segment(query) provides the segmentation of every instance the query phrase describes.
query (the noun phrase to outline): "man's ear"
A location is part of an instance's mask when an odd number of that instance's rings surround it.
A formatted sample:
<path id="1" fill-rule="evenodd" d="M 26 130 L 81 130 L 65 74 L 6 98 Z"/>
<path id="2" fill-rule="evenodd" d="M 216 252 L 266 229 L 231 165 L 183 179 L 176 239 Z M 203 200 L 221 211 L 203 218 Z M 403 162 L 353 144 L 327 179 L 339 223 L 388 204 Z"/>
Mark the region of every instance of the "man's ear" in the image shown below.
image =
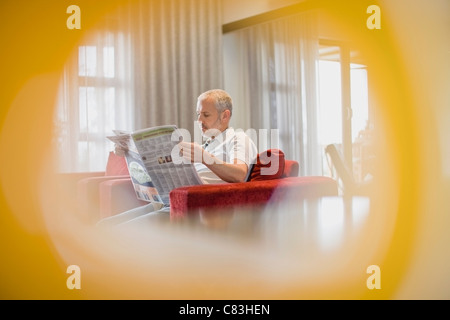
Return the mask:
<path id="1" fill-rule="evenodd" d="M 222 114 L 222 120 L 227 121 L 229 121 L 231 117 L 231 113 L 230 110 L 226 109 L 228 110 L 223 111 Z"/>

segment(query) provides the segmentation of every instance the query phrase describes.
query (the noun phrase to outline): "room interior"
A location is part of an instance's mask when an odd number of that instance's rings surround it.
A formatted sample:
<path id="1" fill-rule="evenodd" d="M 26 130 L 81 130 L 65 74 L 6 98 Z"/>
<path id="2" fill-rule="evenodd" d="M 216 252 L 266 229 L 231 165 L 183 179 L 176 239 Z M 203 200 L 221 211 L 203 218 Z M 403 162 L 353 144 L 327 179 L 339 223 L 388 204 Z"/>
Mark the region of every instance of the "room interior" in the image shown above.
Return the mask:
<path id="1" fill-rule="evenodd" d="M 36 82 L 51 84 L 55 94 L 42 98 L 44 90 L 32 82 L 30 91 L 51 106 L 48 132 L 42 133 L 50 143 L 33 145 L 29 149 L 51 150 L 42 157 L 42 168 L 33 183 L 37 210 L 36 223 L 24 215 L 27 204 L 20 203 L 10 182 L 4 197 L 25 228 L 35 234 L 43 233 L 50 252 L 52 272 L 63 270 L 70 264 L 78 264 L 83 271 L 83 292 L 77 293 L 56 289 L 51 293 L 37 290 L 28 294 L 85 298 L 203 299 L 216 298 L 273 299 L 348 298 L 376 299 L 447 298 L 449 257 L 441 254 L 448 239 L 444 227 L 449 221 L 445 196 L 449 189 L 448 107 L 447 80 L 449 46 L 444 41 L 449 19 L 442 12 L 419 1 L 403 16 L 406 1 L 376 1 L 382 9 L 382 30 L 369 30 L 366 25 L 368 1 L 340 3 L 329 1 L 223 0 L 219 2 L 205 1 L 205 8 L 176 9 L 176 4 L 148 8 L 143 0 L 134 8 L 121 6 L 84 22 L 89 30 L 71 41 L 55 75 Z M 258 135 L 259 151 L 282 150 L 284 158 L 299 165 L 290 178 L 296 183 L 280 189 L 279 181 L 258 182 L 260 186 L 248 187 L 254 195 L 231 207 L 209 209 L 200 205 L 190 219 L 170 223 L 163 221 L 148 228 L 119 233 L 95 229 L 95 225 L 80 218 L 79 205 L 83 205 L 82 214 L 94 209 L 96 215 L 111 210 L 112 201 L 124 204 L 125 191 L 132 207 L 138 205 L 124 161 L 110 162 L 112 146 L 104 137 L 114 129 L 132 130 L 160 124 L 175 123 L 194 132 L 195 97 L 209 86 L 222 87 L 230 93 L 237 107 L 233 119 L 233 128 L 277 130 L 278 138 L 265 143 Z M 214 199 L 211 193 L 182 189 L 177 195 L 188 213 L 191 199 Z M 382 269 L 382 290 L 369 289 L 366 268 L 376 264 Z M 313 188 L 311 178 L 326 179 L 311 199 L 303 195 Z M 153 14 L 152 19 L 125 19 L 144 9 Z M 11 180 L 5 169 L 15 167 L 17 162 L 5 162 L 2 173 L 3 186 Z M 269 198 L 253 208 L 249 199 L 258 199 L 270 188 Z M 136 44 L 142 54 L 136 59 L 126 49 Z M 229 190 L 231 200 L 245 193 L 244 189 Z M 79 186 L 94 176 L 105 182 Z M 108 192 L 108 204 L 99 201 L 101 190 Z M 1 130 L 6 134 L 20 129 L 13 125 Z M 430 31 L 422 26 L 434 16 Z M 226 192 L 217 187 L 215 198 Z M 135 31 L 144 24 L 150 31 Z M 57 287 L 57 280 L 49 281 L 50 287 Z M 25 94 L 13 104 L 20 106 Z M 191 24 L 194 32 L 182 28 Z M 131 108 L 136 105 L 158 107 Z M 449 5 L 438 0 L 443 9 Z M 161 21 L 160 29 L 152 26 Z"/>

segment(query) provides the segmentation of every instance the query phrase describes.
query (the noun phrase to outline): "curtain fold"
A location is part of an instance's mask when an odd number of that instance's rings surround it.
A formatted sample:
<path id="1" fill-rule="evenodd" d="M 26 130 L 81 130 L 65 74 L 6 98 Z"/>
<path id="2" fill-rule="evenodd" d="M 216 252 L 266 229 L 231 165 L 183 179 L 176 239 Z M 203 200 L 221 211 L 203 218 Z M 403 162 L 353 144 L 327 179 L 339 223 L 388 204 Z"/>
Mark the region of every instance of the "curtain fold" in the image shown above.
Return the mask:
<path id="1" fill-rule="evenodd" d="M 161 1 L 140 1 L 133 9 L 149 18 L 135 21 L 133 25 L 133 33 L 137 35 L 134 45 L 140 53 L 136 58 L 135 66 L 136 74 L 135 95 L 138 115 L 136 126 L 141 127 L 160 125 L 164 123 L 173 123 L 192 132 L 194 128 L 196 98 L 203 91 L 217 87 L 222 87 L 222 72 L 220 7 L 217 1 L 209 0 L 184 1 L 180 0 L 165 0 Z"/>
<path id="2" fill-rule="evenodd" d="M 130 0 L 103 19 L 100 24 L 88 32 L 68 62 L 62 80 L 55 121 L 56 139 L 59 157 L 60 171 L 99 171 L 105 168 L 108 153 L 113 147 L 106 138 L 115 129 L 131 131 L 152 126 L 174 124 L 190 131 L 193 136 L 197 96 L 204 91 L 214 88 L 223 88 L 223 78 L 221 16 L 220 2 L 215 0 Z"/>
<path id="3" fill-rule="evenodd" d="M 225 36 L 225 87 L 235 98 L 235 103 L 240 106 L 237 110 L 239 120 L 235 120 L 235 126 L 246 129 L 254 129 L 258 131 L 262 129 L 278 130 L 279 136 L 279 144 L 267 137 L 268 143 L 283 150 L 288 158 L 300 161 L 300 175 L 316 175 L 321 174 L 321 152 L 318 141 L 317 126 L 317 109 L 316 66 L 318 55 L 318 44 L 317 19 L 315 12 L 305 12 L 232 32 Z"/>

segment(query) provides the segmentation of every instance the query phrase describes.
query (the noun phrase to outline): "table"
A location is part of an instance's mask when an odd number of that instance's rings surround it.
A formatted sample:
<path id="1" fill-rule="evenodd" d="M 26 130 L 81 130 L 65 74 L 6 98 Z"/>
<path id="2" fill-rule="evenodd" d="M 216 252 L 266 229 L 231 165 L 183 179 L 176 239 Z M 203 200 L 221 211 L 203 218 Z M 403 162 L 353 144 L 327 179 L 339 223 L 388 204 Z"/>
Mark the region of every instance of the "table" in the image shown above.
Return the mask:
<path id="1" fill-rule="evenodd" d="M 374 290 L 368 289 L 367 282 L 371 274 L 367 273 L 371 266 L 382 266 L 383 258 L 389 241 L 390 229 L 388 221 L 371 199 L 364 197 L 331 197 L 300 199 L 294 190 L 292 194 L 286 194 L 283 201 L 258 207 L 243 207 L 197 211 L 180 220 L 159 219 L 137 226 L 104 230 L 93 229 L 86 233 L 76 232 L 78 256 L 74 256 L 73 251 L 63 259 L 79 265 L 83 273 L 84 289 L 100 286 L 101 298 L 154 299 L 327 299 L 358 298 Z"/>

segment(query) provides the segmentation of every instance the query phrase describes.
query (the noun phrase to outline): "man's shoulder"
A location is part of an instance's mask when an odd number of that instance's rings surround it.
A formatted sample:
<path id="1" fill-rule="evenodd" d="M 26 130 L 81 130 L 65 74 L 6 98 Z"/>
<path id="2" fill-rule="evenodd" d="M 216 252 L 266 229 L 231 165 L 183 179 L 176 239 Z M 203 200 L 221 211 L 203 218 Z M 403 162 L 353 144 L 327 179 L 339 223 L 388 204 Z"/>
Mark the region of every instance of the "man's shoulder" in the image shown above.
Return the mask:
<path id="1" fill-rule="evenodd" d="M 253 142 L 253 141 L 250 135 L 249 135 L 244 131 L 242 129 L 238 129 L 236 130 L 232 128 L 228 128 L 226 133 L 227 139 L 229 142 L 238 141 L 243 141 L 241 142 L 249 141 Z"/>
<path id="2" fill-rule="evenodd" d="M 233 137 L 231 136 L 242 137 L 249 137 L 249 135 L 242 129 L 235 129 L 231 127 L 230 126 L 227 130 L 227 136 Z"/>

